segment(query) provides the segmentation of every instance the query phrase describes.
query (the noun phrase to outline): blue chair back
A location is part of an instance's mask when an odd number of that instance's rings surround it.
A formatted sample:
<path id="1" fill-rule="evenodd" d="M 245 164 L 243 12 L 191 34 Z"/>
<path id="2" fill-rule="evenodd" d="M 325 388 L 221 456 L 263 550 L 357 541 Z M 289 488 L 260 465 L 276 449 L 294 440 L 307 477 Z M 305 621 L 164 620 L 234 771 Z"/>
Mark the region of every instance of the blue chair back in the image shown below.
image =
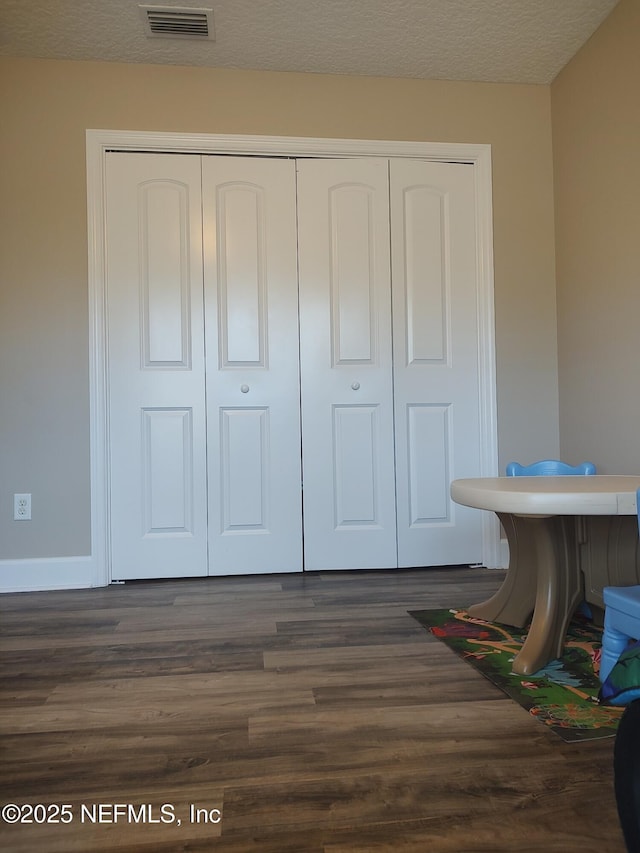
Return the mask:
<path id="1" fill-rule="evenodd" d="M 596 468 L 594 464 L 590 462 L 584 462 L 577 466 L 573 466 L 559 460 L 543 460 L 524 466 L 516 462 L 510 462 L 506 467 L 506 476 L 542 476 L 575 475 L 596 475 Z"/>

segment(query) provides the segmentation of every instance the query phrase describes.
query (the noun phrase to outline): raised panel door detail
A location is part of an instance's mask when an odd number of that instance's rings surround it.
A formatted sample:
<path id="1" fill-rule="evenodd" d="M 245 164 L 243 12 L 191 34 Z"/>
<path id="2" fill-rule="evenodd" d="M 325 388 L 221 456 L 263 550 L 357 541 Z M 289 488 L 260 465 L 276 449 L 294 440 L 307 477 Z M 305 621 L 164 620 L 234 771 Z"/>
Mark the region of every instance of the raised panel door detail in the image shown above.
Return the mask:
<path id="1" fill-rule="evenodd" d="M 267 307 L 266 283 L 267 279 L 266 258 L 265 189 L 246 183 L 233 183 L 219 186 L 216 193 L 217 215 L 217 242 L 219 317 L 220 367 L 250 366 L 265 367 L 265 354 L 268 350 L 266 313 Z"/>
<path id="2" fill-rule="evenodd" d="M 300 571 L 302 567 L 302 511 L 295 165 L 290 159 L 203 157 L 203 196 L 207 423 L 209 544 L 209 573 L 215 575 Z"/>
<path id="3" fill-rule="evenodd" d="M 264 532 L 268 530 L 269 470 L 269 409 L 262 407 L 254 409 L 222 409 L 221 414 L 221 440 L 222 499 L 223 515 L 221 521 L 221 529 L 224 534 L 255 532 Z M 292 530 L 298 521 L 292 518 Z"/>
<path id="4" fill-rule="evenodd" d="M 193 444 L 192 413 L 191 409 L 142 409 L 143 502 L 144 535 L 192 535 L 193 484 Z"/>
<path id="5" fill-rule="evenodd" d="M 342 185 L 330 188 L 329 215 L 331 266 L 331 307 L 332 323 L 331 330 L 333 364 L 367 364 L 375 360 L 375 326 L 374 322 L 375 294 L 375 255 L 373 217 L 373 187 L 359 185 Z"/>
<path id="6" fill-rule="evenodd" d="M 474 168 L 470 165 L 397 159 L 390 161 L 391 249 L 393 286 L 394 386 L 397 501 L 398 565 L 405 566 L 474 563 L 482 557 L 482 514 L 453 504 L 449 492 L 452 479 L 481 476 L 478 339 L 478 264 Z"/>
<path id="7" fill-rule="evenodd" d="M 377 445 L 378 441 L 377 406 L 343 406 L 333 406 L 333 458 L 335 503 L 334 508 L 336 529 L 357 526 L 361 529 L 378 525 L 379 485 Z"/>
<path id="8" fill-rule="evenodd" d="M 408 406 L 407 419 L 408 434 L 407 439 L 408 454 L 409 520 L 411 527 L 416 526 L 448 522 L 451 504 L 449 498 L 450 476 L 450 448 L 449 427 L 450 409 L 448 405 L 425 405 L 415 404 Z"/>
<path id="9" fill-rule="evenodd" d="M 108 346 L 110 559 L 112 578 L 120 580 L 207 575 L 207 509 L 201 179 L 199 156 L 110 152 L 106 157 L 106 298 Z"/>
<path id="10" fill-rule="evenodd" d="M 447 350 L 447 285 L 448 275 L 447 250 L 450 244 L 447 210 L 447 195 L 429 187 L 410 187 L 403 192 L 404 224 L 404 251 L 406 275 L 405 280 L 406 293 L 407 363 L 445 362 Z"/>
<path id="11" fill-rule="evenodd" d="M 390 568 L 397 566 L 394 468 L 388 160 L 371 159 L 363 160 L 304 160 L 298 162 L 298 215 L 303 481 L 305 567 L 309 569 Z"/>
<path id="12" fill-rule="evenodd" d="M 191 349 L 190 342 L 191 328 L 189 308 L 190 302 L 190 269 L 188 187 L 182 182 L 164 180 L 141 183 L 138 194 L 139 228 L 140 245 L 139 252 L 140 262 L 142 363 L 144 368 L 189 368 L 191 363 Z"/>

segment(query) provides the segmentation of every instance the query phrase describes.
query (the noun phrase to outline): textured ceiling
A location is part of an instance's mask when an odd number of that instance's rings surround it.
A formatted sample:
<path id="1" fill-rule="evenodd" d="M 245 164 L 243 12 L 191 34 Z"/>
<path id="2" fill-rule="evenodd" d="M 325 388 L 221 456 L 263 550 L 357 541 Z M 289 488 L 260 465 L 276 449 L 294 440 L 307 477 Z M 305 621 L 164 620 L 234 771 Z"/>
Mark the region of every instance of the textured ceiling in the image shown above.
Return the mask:
<path id="1" fill-rule="evenodd" d="M 169 64 L 356 75 L 549 84 L 617 4 L 618 0 L 376 0 L 207 0 L 169 2 L 162 0 L 155 5 L 209 7 L 214 9 L 215 41 L 177 40 L 146 38 L 138 0 L 0 0 L 0 56 Z"/>

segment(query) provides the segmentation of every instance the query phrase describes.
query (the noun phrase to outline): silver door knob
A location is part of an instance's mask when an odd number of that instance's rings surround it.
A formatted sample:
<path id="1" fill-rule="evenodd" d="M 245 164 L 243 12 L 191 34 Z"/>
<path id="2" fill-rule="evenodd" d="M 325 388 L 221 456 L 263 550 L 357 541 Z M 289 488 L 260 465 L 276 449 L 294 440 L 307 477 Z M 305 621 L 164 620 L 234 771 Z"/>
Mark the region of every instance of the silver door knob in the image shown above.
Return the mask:
<path id="1" fill-rule="evenodd" d="M 351 388 L 355 391 L 359 390 L 360 386 L 360 383 L 356 381 L 352 383 Z"/>
<path id="2" fill-rule="evenodd" d="M 249 392 L 249 387 L 247 384 L 243 384 L 240 388 L 241 392 L 245 394 Z"/>

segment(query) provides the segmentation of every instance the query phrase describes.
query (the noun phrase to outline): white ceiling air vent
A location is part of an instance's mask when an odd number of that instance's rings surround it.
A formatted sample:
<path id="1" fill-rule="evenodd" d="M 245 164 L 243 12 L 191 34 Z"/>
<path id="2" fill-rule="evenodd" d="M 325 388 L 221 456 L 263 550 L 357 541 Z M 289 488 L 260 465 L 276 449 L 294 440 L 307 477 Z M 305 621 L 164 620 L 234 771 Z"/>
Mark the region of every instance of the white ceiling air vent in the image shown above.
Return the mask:
<path id="1" fill-rule="evenodd" d="M 205 8 L 193 8 L 151 5 L 140 5 L 139 8 L 145 22 L 147 37 L 199 39 L 214 40 L 213 9 Z"/>

